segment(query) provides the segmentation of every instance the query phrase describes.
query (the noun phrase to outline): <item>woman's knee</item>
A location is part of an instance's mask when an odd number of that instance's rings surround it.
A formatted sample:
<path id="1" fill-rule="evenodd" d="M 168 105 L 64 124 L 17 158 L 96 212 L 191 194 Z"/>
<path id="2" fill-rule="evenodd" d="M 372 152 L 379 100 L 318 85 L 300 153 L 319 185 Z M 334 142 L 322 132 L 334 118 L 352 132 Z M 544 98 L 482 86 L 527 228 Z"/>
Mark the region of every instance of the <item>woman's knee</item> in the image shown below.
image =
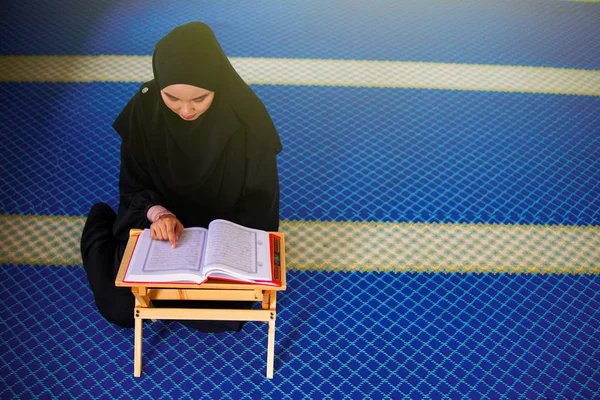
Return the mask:
<path id="1" fill-rule="evenodd" d="M 80 246 L 82 257 L 85 260 L 94 247 L 103 246 L 115 240 L 112 231 L 116 215 L 112 208 L 105 203 L 96 203 L 91 208 L 87 218 L 81 235 Z"/>

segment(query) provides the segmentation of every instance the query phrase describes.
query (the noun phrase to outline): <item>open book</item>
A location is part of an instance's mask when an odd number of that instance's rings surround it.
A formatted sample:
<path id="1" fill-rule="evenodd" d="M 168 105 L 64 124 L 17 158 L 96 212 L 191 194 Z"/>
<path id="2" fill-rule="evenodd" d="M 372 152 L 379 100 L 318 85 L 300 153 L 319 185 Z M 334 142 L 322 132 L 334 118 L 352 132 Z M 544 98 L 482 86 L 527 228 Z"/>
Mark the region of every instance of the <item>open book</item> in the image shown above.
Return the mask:
<path id="1" fill-rule="evenodd" d="M 264 284 L 277 286 L 281 285 L 279 273 L 280 239 L 277 235 L 262 231 L 241 226 L 225 220 L 213 220 L 207 228 L 185 228 L 179 238 L 175 249 L 172 248 L 169 241 L 152 240 L 150 230 L 146 229 L 139 235 L 123 280 L 125 282 L 160 282 L 203 283 L 209 278 Z"/>

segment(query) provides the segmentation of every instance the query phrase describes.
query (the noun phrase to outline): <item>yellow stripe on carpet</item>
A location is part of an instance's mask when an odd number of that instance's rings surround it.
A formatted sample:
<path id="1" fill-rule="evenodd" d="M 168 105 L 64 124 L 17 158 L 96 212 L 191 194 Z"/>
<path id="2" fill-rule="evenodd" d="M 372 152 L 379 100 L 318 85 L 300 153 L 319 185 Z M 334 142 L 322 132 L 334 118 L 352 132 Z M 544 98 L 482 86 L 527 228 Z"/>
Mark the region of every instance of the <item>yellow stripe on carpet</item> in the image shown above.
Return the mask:
<path id="1" fill-rule="evenodd" d="M 600 96 L 600 71 L 556 68 L 520 66 L 383 61 L 253 58 L 231 58 L 233 66 L 249 84 L 367 87 L 512 92 Z M 0 82 L 142 82 L 152 78 L 151 57 L 147 56 L 0 56 Z"/>
<path id="2" fill-rule="evenodd" d="M 79 241 L 85 219 L 81 217 L 30 215 L 10 215 L 0 215 L 0 263 L 10 264 L 71 265 L 81 265 L 81 258 L 79 250 Z"/>
<path id="3" fill-rule="evenodd" d="M 600 274 L 600 227 L 515 225 L 398 223 L 281 221 L 280 230 L 286 233 L 287 266 L 293 270 L 307 270 L 393 272 L 497 273 L 521 273 Z M 0 215 L 0 264 L 81 265 L 79 238 L 84 222 L 82 217 L 24 215 Z"/>

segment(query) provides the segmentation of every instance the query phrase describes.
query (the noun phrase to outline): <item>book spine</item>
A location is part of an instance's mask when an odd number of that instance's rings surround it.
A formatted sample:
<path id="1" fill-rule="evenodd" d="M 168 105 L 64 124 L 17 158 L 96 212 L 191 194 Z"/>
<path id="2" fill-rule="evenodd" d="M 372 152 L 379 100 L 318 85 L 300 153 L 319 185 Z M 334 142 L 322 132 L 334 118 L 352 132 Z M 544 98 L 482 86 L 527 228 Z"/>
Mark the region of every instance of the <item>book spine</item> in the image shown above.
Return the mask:
<path id="1" fill-rule="evenodd" d="M 130 283 L 133 281 L 126 280 L 127 274 L 129 270 L 135 249 L 137 248 L 138 242 L 140 238 L 141 233 L 139 233 L 135 235 L 135 241 L 130 255 L 129 253 L 129 258 L 123 279 L 123 282 L 127 282 Z"/>
<path id="2" fill-rule="evenodd" d="M 270 238 L 271 257 L 272 277 L 274 281 L 281 282 L 281 271 L 280 248 L 280 239 L 277 235 L 273 234 L 269 234 Z"/>

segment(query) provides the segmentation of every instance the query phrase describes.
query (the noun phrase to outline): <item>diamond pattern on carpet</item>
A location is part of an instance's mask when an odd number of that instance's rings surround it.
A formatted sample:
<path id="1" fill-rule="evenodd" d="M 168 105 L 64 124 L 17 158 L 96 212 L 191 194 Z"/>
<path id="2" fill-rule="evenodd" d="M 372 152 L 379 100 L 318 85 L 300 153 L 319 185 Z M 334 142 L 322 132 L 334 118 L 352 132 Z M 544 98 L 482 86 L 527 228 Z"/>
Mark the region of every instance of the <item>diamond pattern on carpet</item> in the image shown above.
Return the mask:
<path id="1" fill-rule="evenodd" d="M 81 396 L 121 398 L 144 394 L 156 398 L 282 397 L 303 398 L 317 396 L 374 398 L 387 397 L 463 397 L 591 398 L 599 391 L 600 373 L 600 278 L 596 275 L 518 275 L 351 273 L 290 271 L 287 291 L 278 296 L 278 309 L 274 380 L 265 380 L 267 325 L 248 322 L 241 333 L 201 334 L 175 322 L 145 323 L 142 378 L 133 378 L 133 330 L 116 328 L 101 319 L 94 307 L 82 268 L 3 265 L 0 271 L 0 332 L 2 336 L 0 371 L 0 397 L 42 397 Z"/>

